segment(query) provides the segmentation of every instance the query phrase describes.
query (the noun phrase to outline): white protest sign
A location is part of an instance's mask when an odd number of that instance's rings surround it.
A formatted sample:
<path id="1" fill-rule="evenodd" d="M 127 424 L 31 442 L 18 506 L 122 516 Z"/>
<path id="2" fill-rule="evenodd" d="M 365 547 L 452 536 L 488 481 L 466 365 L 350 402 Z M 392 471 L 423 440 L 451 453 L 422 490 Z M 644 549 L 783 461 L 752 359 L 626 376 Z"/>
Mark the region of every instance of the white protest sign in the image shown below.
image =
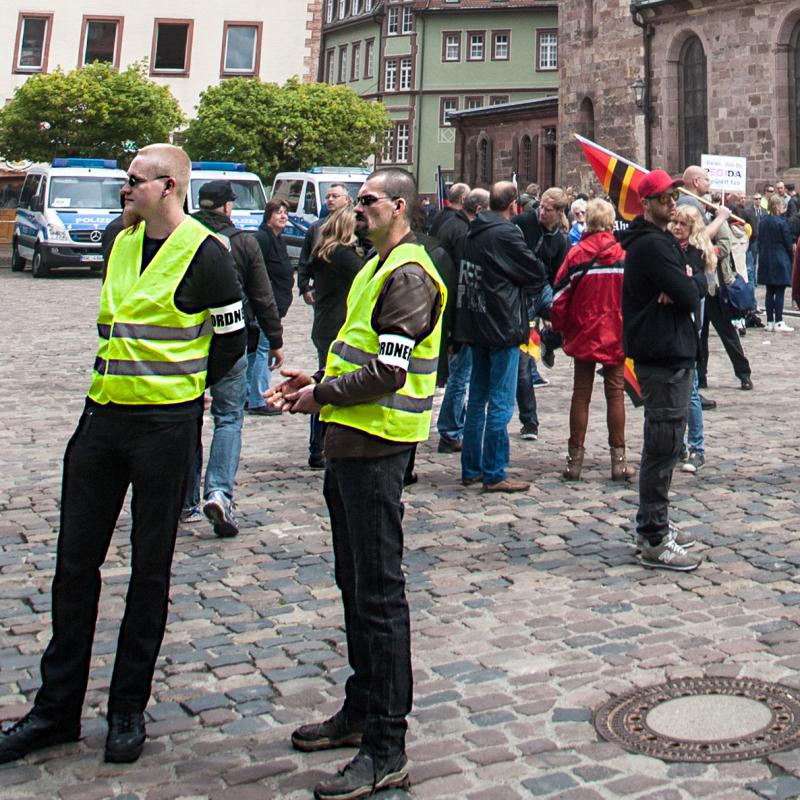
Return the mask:
<path id="1" fill-rule="evenodd" d="M 746 158 L 738 157 L 707 154 L 701 154 L 701 167 L 708 172 L 712 190 L 718 190 L 726 193 L 735 192 L 746 193 Z"/>

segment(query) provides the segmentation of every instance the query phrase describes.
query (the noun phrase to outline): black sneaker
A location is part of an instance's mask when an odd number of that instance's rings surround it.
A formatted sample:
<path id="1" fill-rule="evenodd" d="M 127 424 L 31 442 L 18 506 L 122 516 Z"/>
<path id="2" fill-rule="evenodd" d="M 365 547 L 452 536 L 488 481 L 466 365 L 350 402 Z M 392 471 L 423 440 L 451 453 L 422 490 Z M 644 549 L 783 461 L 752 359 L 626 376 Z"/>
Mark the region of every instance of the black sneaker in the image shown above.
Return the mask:
<path id="1" fill-rule="evenodd" d="M 405 753 L 383 758 L 375 757 L 360 750 L 357 755 L 334 776 L 317 784 L 314 791 L 315 800 L 354 800 L 372 795 L 385 789 L 400 788 L 407 790 L 410 786 L 407 766 L 408 762 Z"/>
<path id="2" fill-rule="evenodd" d="M 310 752 L 345 747 L 359 747 L 361 743 L 363 722 L 350 720 L 346 715 L 344 709 L 340 709 L 337 713 L 330 718 L 320 723 L 314 723 L 301 726 L 292 733 L 291 740 L 294 748 L 304 752 Z"/>
<path id="3" fill-rule="evenodd" d="M 141 754 L 146 736 L 144 717 L 141 712 L 115 712 L 110 714 L 108 723 L 109 728 L 105 746 L 104 760 L 109 763 L 131 763 L 137 760 Z"/>
<path id="4" fill-rule="evenodd" d="M 80 737 L 80 721 L 66 724 L 45 716 L 35 708 L 7 730 L 0 733 L 0 763 L 7 763 L 18 759 L 36 750 L 64 743 L 78 741 Z"/>
<path id="5" fill-rule="evenodd" d="M 325 468 L 325 460 L 324 456 L 320 453 L 313 453 L 309 455 L 308 464 L 309 468 L 316 470 L 321 470 Z"/>
<path id="6" fill-rule="evenodd" d="M 538 438 L 538 427 L 532 423 L 525 423 L 520 430 L 520 434 L 521 438 L 531 441 L 536 441 Z"/>
<path id="7" fill-rule="evenodd" d="M 700 393 L 700 398 L 701 406 L 702 410 L 711 410 L 716 409 L 717 403 L 714 399 L 707 398 Z"/>
<path id="8" fill-rule="evenodd" d="M 215 490 L 210 492 L 208 497 L 203 507 L 203 512 L 208 520 L 212 523 L 215 534 L 221 538 L 228 538 L 235 537 L 239 531 L 238 524 L 232 510 L 231 503 L 222 491 Z"/>

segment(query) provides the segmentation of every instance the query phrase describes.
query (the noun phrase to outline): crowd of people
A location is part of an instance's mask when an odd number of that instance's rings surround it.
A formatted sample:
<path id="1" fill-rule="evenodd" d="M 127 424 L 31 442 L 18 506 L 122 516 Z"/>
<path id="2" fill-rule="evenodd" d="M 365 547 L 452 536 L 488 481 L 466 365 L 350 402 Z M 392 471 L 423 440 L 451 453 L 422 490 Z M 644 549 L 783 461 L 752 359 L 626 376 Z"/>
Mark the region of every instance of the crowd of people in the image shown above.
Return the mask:
<path id="1" fill-rule="evenodd" d="M 705 171 L 690 165 L 679 180 L 656 168 L 638 184 L 643 214 L 622 225 L 609 198 L 529 184 L 522 196 L 509 180 L 474 189 L 460 182 L 450 186 L 447 205 L 436 214 L 419 202 L 413 177 L 402 169 L 376 169 L 353 198 L 342 184 L 328 187 L 325 215 L 307 233 L 297 273 L 299 295 L 315 310 L 309 335 L 318 355 L 315 374 L 282 368 L 283 381 L 270 383 L 269 372 L 283 366 L 283 320 L 292 300 L 294 273 L 281 235 L 288 218 L 288 203 L 273 197 L 254 236 L 235 229 L 230 218 L 236 194 L 228 181 L 212 181 L 200 189 L 200 211 L 191 218 L 184 211 L 190 164 L 181 148 L 155 144 L 140 151 L 129 167 L 121 214 L 104 241 L 106 264 L 98 318 L 98 349 L 85 409 L 65 454 L 58 553 L 53 588 L 53 635 L 41 661 L 42 683 L 29 713 L 0 735 L 0 764 L 44 747 L 78 739 L 101 583 L 100 571 L 127 489 L 133 486 L 132 571 L 109 694 L 105 761 L 134 762 L 142 752 L 153 671 L 166 624 L 171 560 L 179 521 L 209 520 L 220 538 L 239 534 L 233 498 L 245 410 L 254 415 L 298 413 L 309 415 L 309 468 L 325 470 L 323 492 L 330 516 L 336 583 L 342 595 L 349 667 L 342 708 L 329 719 L 300 726 L 290 738 L 300 752 L 357 746 L 358 751 L 342 770 L 316 784 L 316 800 L 358 797 L 409 784 L 405 740 L 412 700 L 411 637 L 403 567 L 402 491 L 415 480 L 414 449 L 429 437 L 437 385 L 445 387 L 437 420 L 438 452 L 460 456 L 460 483 L 489 493 L 526 492 L 530 483 L 509 473 L 509 426 L 517 408 L 522 441 L 534 441 L 540 431 L 534 387 L 547 385 L 536 364 L 536 343 L 544 365 L 551 367 L 558 351 L 574 360 L 564 480 L 581 481 L 591 398 L 599 368 L 605 395 L 611 480 L 639 485 L 634 540 L 642 566 L 690 572 L 699 566 L 692 537 L 669 520 L 669 490 L 675 468 L 694 474 L 706 463 L 703 412 L 714 405 L 699 392 L 707 386 L 710 324 L 720 337 L 742 391 L 754 388 L 741 340 L 748 324 L 758 324 L 754 280 L 766 285 L 766 325 L 771 331 L 792 332 L 782 317 L 785 289 L 797 281 L 796 234 L 800 202 L 783 183 L 746 207 L 739 195 L 714 204 Z M 626 456 L 625 372 L 635 372 L 644 408 L 643 446 L 638 474 Z M 200 437 L 204 401 L 210 404 L 213 432 L 201 499 L 202 447 Z"/>

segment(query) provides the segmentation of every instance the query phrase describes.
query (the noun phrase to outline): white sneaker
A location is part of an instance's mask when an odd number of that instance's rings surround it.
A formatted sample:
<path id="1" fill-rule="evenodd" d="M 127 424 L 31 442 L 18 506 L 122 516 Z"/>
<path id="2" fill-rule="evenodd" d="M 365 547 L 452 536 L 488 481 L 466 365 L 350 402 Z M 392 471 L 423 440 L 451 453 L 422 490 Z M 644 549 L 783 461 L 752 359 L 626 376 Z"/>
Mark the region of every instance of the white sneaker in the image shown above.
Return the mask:
<path id="1" fill-rule="evenodd" d="M 771 332 L 775 330 L 775 323 L 773 322 L 767 322 L 765 325 L 765 329 L 767 332 Z"/>
<path id="2" fill-rule="evenodd" d="M 773 330 L 783 332 L 793 332 L 795 329 L 789 326 L 782 320 L 775 323 Z"/>

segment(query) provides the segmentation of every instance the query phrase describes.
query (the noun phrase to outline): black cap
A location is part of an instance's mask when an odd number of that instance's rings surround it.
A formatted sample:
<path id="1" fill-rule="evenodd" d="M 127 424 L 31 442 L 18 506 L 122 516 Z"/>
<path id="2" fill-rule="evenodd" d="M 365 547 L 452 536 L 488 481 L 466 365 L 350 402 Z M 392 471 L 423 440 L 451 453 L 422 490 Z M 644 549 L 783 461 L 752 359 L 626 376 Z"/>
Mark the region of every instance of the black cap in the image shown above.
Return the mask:
<path id="1" fill-rule="evenodd" d="M 199 207 L 209 209 L 219 208 L 229 201 L 235 200 L 236 196 L 232 189 L 231 182 L 227 180 L 214 180 L 206 183 L 199 189 Z"/>

